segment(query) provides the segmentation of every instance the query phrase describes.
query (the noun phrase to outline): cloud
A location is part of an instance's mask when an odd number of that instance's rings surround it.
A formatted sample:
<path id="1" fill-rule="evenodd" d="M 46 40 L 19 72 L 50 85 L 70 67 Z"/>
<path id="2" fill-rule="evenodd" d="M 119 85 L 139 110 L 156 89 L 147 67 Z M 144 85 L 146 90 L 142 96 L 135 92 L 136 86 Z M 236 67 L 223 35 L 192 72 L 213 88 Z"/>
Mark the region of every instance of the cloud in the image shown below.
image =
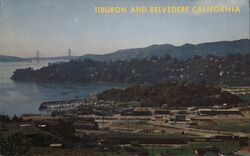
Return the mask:
<path id="1" fill-rule="evenodd" d="M 213 5 L 214 7 L 214 5 L 219 6 L 249 6 L 249 0 L 196 0 L 195 5 L 205 6 L 209 6 Z"/>
<path id="2" fill-rule="evenodd" d="M 79 20 L 79 18 L 78 17 L 74 17 L 73 21 L 74 20 L 76 22 L 80 21 Z"/>
<path id="3" fill-rule="evenodd" d="M 0 0 L 0 8 L 3 9 L 4 9 L 5 2 L 3 1 L 5 0 Z"/>

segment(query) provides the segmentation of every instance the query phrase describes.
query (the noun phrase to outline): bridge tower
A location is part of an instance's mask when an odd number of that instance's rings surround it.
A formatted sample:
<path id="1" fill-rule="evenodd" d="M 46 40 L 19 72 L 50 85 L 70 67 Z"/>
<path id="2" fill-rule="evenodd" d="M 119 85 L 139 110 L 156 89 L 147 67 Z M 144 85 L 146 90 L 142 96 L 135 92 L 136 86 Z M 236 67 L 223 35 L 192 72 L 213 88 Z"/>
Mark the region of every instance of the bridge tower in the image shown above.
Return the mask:
<path id="1" fill-rule="evenodd" d="M 68 49 L 68 57 L 70 61 L 71 58 L 71 49 Z"/>
<path id="2" fill-rule="evenodd" d="M 40 61 L 39 50 L 37 50 L 36 53 L 36 58 L 38 64 Z"/>

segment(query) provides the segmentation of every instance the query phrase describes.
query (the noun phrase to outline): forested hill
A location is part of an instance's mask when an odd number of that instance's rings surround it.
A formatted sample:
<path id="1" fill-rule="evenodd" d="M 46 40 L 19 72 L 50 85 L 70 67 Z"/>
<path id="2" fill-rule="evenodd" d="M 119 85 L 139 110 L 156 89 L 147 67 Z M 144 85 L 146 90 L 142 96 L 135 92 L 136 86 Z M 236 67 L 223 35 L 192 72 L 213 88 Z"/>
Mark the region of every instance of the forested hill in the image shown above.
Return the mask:
<path id="1" fill-rule="evenodd" d="M 230 54 L 240 54 L 244 55 L 249 53 L 250 45 L 250 40 L 248 39 L 240 39 L 242 40 L 230 41 L 223 41 L 206 43 L 196 44 L 197 45 L 191 44 L 185 44 L 181 46 L 175 46 L 170 44 L 154 45 L 153 45 L 143 48 L 126 49 L 122 50 L 115 51 L 115 52 L 102 55 L 94 55 L 92 54 L 84 55 L 78 58 L 79 59 L 91 59 L 97 61 L 112 61 L 123 60 L 138 59 L 142 59 L 154 56 L 161 57 L 166 56 L 164 55 L 169 55 L 174 58 L 183 59 L 191 58 L 197 55 L 204 57 L 208 55 L 225 56 L 229 55 Z"/>
<path id="2" fill-rule="evenodd" d="M 73 61 L 61 63 L 50 64 L 46 67 L 34 71 L 32 68 L 21 69 L 17 69 L 14 73 L 11 79 L 19 81 L 49 82 L 110 82 L 133 83 L 154 83 L 154 84 L 166 81 L 181 81 L 189 83 L 206 84 L 210 84 L 215 85 L 219 84 L 230 85 L 250 85 L 250 54 L 247 55 L 230 55 L 226 57 L 220 57 L 211 55 L 204 58 L 200 56 L 195 56 L 194 58 L 185 60 L 180 60 L 172 58 L 168 55 L 160 58 L 154 57 L 141 60 L 133 59 L 129 61 L 103 62 L 98 62 L 91 60 L 77 61 Z"/>
<path id="3" fill-rule="evenodd" d="M 177 107 L 200 106 L 204 106 L 223 105 L 225 102 L 229 106 L 235 106 L 243 101 L 236 95 L 230 94 L 232 93 L 222 91 L 220 87 L 211 87 L 200 85 L 180 83 L 164 83 L 157 85 L 138 85 L 126 88 L 127 89 L 113 89 L 107 90 L 97 95 L 98 100 L 108 100 L 120 102 L 125 102 L 136 101 L 141 102 L 143 106 L 162 107 L 160 106 L 166 105 L 169 107 Z"/>

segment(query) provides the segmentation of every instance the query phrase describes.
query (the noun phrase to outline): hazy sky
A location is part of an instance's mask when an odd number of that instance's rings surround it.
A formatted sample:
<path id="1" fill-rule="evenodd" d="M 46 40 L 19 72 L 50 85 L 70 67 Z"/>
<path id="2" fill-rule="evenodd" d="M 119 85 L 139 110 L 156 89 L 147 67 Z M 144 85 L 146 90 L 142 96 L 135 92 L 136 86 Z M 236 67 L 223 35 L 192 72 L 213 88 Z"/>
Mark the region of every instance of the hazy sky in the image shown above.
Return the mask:
<path id="1" fill-rule="evenodd" d="M 36 49 L 40 49 L 41 56 L 54 56 L 65 55 L 68 48 L 72 48 L 72 55 L 82 55 L 87 53 L 98 54 L 112 52 L 119 49 L 140 47 L 144 47 L 153 44 L 161 44 L 168 43 L 176 45 L 181 45 L 185 43 L 196 43 L 225 40 L 234 40 L 244 38 L 249 38 L 249 0 L 154 0 L 0 0 L 0 55 L 13 55 L 25 57 L 34 57 Z M 143 5 L 147 6 L 154 5 L 159 5 L 163 6 L 170 5 L 239 5 L 241 9 L 241 13 L 237 14 L 217 14 L 213 13 L 207 14 L 133 14 L 97 14 L 93 11 L 95 6 L 141 6 Z"/>

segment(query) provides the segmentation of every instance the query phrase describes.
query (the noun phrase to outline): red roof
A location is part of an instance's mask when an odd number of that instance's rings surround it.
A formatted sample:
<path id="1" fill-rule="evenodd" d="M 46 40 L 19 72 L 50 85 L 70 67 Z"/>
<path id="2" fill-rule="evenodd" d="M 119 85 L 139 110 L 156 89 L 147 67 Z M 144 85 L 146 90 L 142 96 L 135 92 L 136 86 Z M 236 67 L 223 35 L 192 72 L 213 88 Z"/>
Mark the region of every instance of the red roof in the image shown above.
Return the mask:
<path id="1" fill-rule="evenodd" d="M 249 152 L 250 154 L 250 146 L 247 146 L 240 148 L 240 151 Z"/>

